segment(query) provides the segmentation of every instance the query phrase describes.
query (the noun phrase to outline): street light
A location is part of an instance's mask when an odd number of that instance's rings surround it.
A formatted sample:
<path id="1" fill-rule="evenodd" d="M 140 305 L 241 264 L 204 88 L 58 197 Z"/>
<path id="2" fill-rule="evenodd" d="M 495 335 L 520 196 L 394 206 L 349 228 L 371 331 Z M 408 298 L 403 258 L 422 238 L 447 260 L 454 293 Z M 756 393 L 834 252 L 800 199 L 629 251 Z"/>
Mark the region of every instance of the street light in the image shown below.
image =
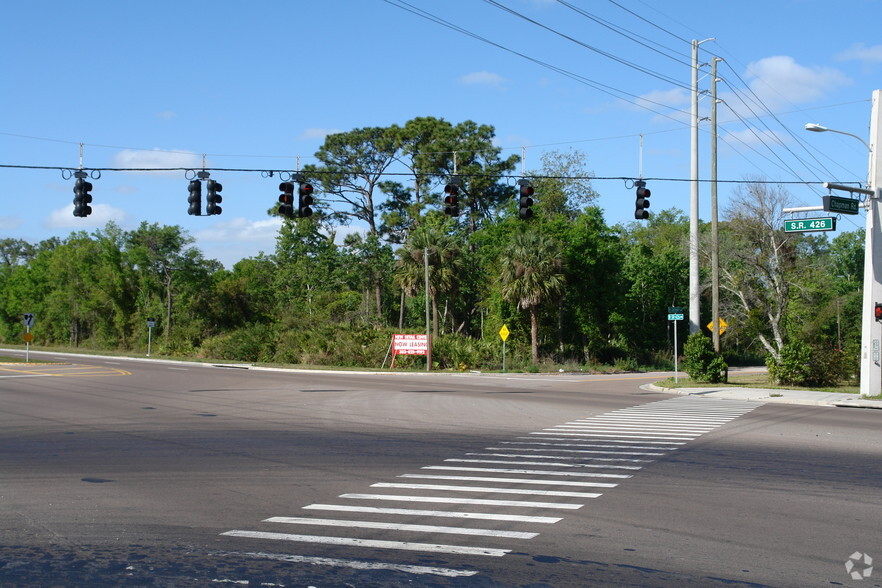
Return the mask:
<path id="1" fill-rule="evenodd" d="M 879 103 L 882 98 L 882 90 L 875 90 L 873 94 L 870 133 L 871 144 L 855 134 L 828 128 L 816 123 L 805 124 L 805 130 L 815 132 L 832 132 L 849 136 L 857 139 L 868 148 L 869 154 L 868 188 L 873 192 L 866 199 L 865 251 L 861 321 L 860 392 L 862 396 L 876 396 L 882 391 L 882 324 L 875 319 L 875 304 L 882 301 L 882 272 L 876 269 L 882 262 L 882 235 L 880 231 L 879 203 L 882 192 L 882 169 L 879 150 L 872 147 L 879 145 L 882 134 L 882 110 Z"/>
<path id="2" fill-rule="evenodd" d="M 822 125 L 815 123 L 807 123 L 805 126 L 805 130 L 815 132 L 832 132 L 849 136 L 853 137 L 857 139 L 863 143 L 872 154 L 872 150 L 873 151 L 869 144 L 863 139 L 857 135 L 850 133 L 833 129 L 828 128 Z"/>

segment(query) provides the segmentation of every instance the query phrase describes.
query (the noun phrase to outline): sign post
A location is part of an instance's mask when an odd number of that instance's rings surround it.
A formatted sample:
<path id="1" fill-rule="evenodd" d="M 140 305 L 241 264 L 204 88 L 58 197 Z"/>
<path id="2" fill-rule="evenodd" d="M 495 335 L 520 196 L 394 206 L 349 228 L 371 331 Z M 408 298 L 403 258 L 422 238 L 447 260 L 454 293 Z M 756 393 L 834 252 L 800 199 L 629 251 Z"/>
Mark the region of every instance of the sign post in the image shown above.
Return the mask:
<path id="1" fill-rule="evenodd" d="M 30 343 L 33 339 L 33 336 L 30 332 L 30 328 L 34 325 L 35 317 L 34 313 L 25 313 L 23 316 L 23 321 L 26 328 L 26 333 L 24 339 L 26 342 L 26 363 L 29 363 L 29 349 Z"/>
<path id="2" fill-rule="evenodd" d="M 147 357 L 149 357 L 151 352 L 152 334 L 152 330 L 155 326 L 155 318 L 148 318 L 146 323 L 148 328 L 148 344 Z"/>
<path id="3" fill-rule="evenodd" d="M 683 307 L 668 307 L 668 320 L 674 322 L 674 347 L 673 352 L 675 372 L 674 377 L 676 384 L 678 381 L 678 352 L 677 321 L 684 320 Z"/>
<path id="4" fill-rule="evenodd" d="M 503 373 L 507 372 L 506 371 L 506 341 L 510 333 L 505 323 L 500 330 L 499 333 L 503 343 Z"/>

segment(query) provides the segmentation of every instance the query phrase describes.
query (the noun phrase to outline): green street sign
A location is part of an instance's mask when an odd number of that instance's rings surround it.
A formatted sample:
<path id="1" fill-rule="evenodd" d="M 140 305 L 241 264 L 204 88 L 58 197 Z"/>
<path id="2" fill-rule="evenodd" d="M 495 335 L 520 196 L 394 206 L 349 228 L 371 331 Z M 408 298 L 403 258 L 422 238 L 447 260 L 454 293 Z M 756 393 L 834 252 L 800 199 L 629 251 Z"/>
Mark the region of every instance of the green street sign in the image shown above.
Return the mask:
<path id="1" fill-rule="evenodd" d="M 836 225 L 835 218 L 829 217 L 818 218 L 791 220 L 784 220 L 784 232 L 805 232 L 832 231 L 836 229 Z"/>
<path id="2" fill-rule="evenodd" d="M 844 214 L 850 214 L 854 215 L 858 214 L 859 206 L 859 202 L 857 199 L 828 195 L 822 197 L 824 210 L 828 212 L 834 212 Z"/>

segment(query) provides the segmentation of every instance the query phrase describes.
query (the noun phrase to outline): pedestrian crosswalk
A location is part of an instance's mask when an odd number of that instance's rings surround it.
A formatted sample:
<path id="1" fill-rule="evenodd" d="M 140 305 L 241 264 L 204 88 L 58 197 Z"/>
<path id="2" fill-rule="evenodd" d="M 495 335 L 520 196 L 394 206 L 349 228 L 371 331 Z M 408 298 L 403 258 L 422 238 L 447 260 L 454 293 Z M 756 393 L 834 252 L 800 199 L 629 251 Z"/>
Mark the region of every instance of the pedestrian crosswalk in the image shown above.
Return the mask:
<path id="1" fill-rule="evenodd" d="M 349 548 L 351 559 L 304 555 L 250 553 L 254 557 L 365 569 L 386 569 L 461 578 L 478 573 L 474 570 L 380 562 L 376 551 L 370 551 L 371 562 L 357 559 L 369 550 L 443 553 L 451 556 L 502 557 L 565 518 L 566 513 L 583 508 L 637 474 L 652 462 L 664 458 L 690 442 L 753 410 L 758 404 L 687 396 L 652 402 L 575 420 L 501 442 L 399 475 L 395 481 L 377 481 L 369 486 L 373 491 L 345 493 L 333 502 L 304 505 L 301 516 L 285 513 L 262 520 L 260 530 L 229 530 L 222 536 L 283 542 L 303 549 L 309 544 Z"/>

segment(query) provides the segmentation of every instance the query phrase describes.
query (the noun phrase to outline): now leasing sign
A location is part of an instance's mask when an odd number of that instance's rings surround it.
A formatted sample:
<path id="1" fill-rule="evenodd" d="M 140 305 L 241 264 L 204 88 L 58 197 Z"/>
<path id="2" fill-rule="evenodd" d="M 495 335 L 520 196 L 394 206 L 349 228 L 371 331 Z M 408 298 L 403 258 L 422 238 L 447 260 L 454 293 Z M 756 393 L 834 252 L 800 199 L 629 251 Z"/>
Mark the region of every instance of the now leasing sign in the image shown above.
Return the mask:
<path id="1" fill-rule="evenodd" d="M 393 337 L 392 346 L 393 354 L 398 355 L 427 355 L 428 345 L 427 335 L 423 334 L 395 334 Z"/>

